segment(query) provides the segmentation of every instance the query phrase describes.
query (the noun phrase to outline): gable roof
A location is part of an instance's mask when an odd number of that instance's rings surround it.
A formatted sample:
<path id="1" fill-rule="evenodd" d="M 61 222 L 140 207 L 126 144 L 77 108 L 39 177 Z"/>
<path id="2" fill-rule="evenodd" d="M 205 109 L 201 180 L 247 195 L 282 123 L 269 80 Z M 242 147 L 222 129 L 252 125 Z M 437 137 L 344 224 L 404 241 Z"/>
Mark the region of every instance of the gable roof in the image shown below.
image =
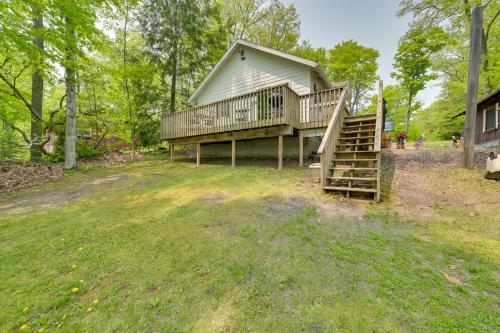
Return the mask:
<path id="1" fill-rule="evenodd" d="M 244 46 L 280 57 L 285 59 L 305 65 L 316 71 L 328 86 L 332 87 L 332 86 L 325 73 L 318 63 L 314 61 L 284 52 L 268 47 L 241 39 L 237 39 L 229 48 L 223 56 L 208 74 L 195 91 L 189 98 L 189 102 L 193 102 L 197 98 L 200 93 L 217 73 L 220 71 L 223 66 L 236 51 L 239 46 Z"/>

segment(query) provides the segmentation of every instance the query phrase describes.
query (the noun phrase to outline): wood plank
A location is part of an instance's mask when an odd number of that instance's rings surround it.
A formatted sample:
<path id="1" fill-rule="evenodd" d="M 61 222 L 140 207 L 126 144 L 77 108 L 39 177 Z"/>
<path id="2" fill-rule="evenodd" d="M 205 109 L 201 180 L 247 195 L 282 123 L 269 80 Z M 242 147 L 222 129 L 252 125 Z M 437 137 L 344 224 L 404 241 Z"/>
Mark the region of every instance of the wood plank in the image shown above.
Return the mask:
<path id="1" fill-rule="evenodd" d="M 196 161 L 198 167 L 200 165 L 201 155 L 201 147 L 200 143 L 197 143 L 196 146 Z"/>
<path id="2" fill-rule="evenodd" d="M 283 136 L 279 135 L 281 136 L 278 136 L 278 169 L 281 170 L 282 170 L 283 164 Z"/>
<path id="3" fill-rule="evenodd" d="M 375 189 L 364 188 L 348 187 L 327 186 L 324 186 L 323 189 L 328 190 L 342 191 L 361 192 L 372 193 L 376 193 L 377 190 Z"/>
<path id="4" fill-rule="evenodd" d="M 304 157 L 304 139 L 303 132 L 301 131 L 299 131 L 299 167 L 303 167 Z"/>
<path id="5" fill-rule="evenodd" d="M 326 178 L 336 180 L 354 180 L 371 181 L 375 181 L 378 179 L 374 177 L 353 177 L 335 176 L 331 176 Z"/>
<path id="6" fill-rule="evenodd" d="M 232 167 L 235 167 L 236 165 L 236 140 L 233 139 L 232 142 Z"/>
<path id="7" fill-rule="evenodd" d="M 250 129 L 237 131 L 203 135 L 191 137 L 171 139 L 167 140 L 169 144 L 181 144 L 210 143 L 230 141 L 234 139 L 239 140 L 255 139 L 260 138 L 276 137 L 280 135 L 285 136 L 290 136 L 294 134 L 292 126 L 286 125 L 282 125 L 278 126 L 268 127 L 254 129 Z"/>

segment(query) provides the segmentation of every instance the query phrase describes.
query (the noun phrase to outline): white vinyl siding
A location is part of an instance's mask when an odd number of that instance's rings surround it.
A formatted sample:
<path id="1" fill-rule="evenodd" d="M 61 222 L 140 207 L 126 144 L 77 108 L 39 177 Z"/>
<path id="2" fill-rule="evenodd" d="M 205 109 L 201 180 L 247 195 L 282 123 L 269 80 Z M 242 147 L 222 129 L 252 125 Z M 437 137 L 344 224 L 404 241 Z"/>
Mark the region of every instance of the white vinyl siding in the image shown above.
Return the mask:
<path id="1" fill-rule="evenodd" d="M 311 70 L 308 66 L 264 52 L 246 47 L 242 46 L 237 49 L 244 49 L 244 54 L 245 60 L 241 60 L 239 51 L 234 52 L 227 61 L 199 94 L 195 102 L 199 105 L 221 100 L 252 92 L 264 88 L 289 83 L 291 88 L 299 95 L 311 92 Z"/>

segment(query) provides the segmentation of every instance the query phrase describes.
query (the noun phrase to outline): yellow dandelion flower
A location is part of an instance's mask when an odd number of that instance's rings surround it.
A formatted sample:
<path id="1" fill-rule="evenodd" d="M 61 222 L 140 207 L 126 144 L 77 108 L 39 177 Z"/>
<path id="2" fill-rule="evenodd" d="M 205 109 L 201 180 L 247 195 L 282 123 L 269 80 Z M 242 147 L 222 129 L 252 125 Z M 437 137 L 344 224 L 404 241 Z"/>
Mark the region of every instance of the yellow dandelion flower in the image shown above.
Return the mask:
<path id="1" fill-rule="evenodd" d="M 93 304 L 98 304 L 99 302 L 98 298 L 97 300 L 96 298 L 93 302 Z"/>
<path id="2" fill-rule="evenodd" d="M 45 330 L 43 327 L 37 330 L 39 331 L 36 332 L 41 333 L 45 332 Z"/>
<path id="3" fill-rule="evenodd" d="M 86 311 L 89 313 L 93 311 L 93 308 L 92 307 L 88 307 Z"/>
<path id="4" fill-rule="evenodd" d="M 70 290 L 74 293 L 78 293 L 79 292 L 79 288 L 75 287 Z"/>

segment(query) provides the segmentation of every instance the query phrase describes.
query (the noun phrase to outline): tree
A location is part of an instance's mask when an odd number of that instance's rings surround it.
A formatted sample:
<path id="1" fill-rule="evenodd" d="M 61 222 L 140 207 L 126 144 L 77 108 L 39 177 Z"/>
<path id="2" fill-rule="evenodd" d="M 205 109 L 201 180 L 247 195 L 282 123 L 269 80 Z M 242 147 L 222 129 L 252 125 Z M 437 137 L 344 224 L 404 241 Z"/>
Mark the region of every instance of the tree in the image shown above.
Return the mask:
<path id="1" fill-rule="evenodd" d="M 322 66 L 322 68 L 326 69 L 328 64 L 327 50 L 323 47 L 317 48 L 312 47 L 308 40 L 304 40 L 298 45 L 294 48 L 293 53 L 294 54 L 301 57 L 315 61 Z"/>
<path id="2" fill-rule="evenodd" d="M 37 57 L 35 58 L 34 69 L 32 76 L 31 91 L 31 103 L 33 110 L 31 118 L 31 136 L 30 159 L 33 161 L 39 161 L 41 158 L 41 149 L 43 132 L 42 134 L 43 104 L 43 77 L 42 73 L 43 67 L 43 59 L 44 41 L 42 33 L 43 27 L 43 15 L 39 4 L 35 3 L 32 5 L 33 17 L 33 43 L 38 49 L 36 53 Z"/>
<path id="3" fill-rule="evenodd" d="M 171 112 L 175 112 L 178 103 L 177 94 L 181 84 L 191 85 L 199 80 L 201 76 L 205 74 L 207 65 L 213 60 L 212 50 L 223 48 L 223 37 L 217 29 L 214 30 L 213 26 L 218 20 L 218 11 L 211 2 L 194 0 L 145 0 L 140 9 L 139 19 L 149 52 L 156 64 L 162 68 L 164 80 L 164 89 L 169 89 L 170 93 L 167 109 Z M 219 45 L 215 49 L 213 45 Z M 170 82 L 166 81 L 170 77 Z"/>
<path id="4" fill-rule="evenodd" d="M 227 28 L 227 42 L 228 46 L 237 39 L 244 39 L 277 49 L 284 51 L 290 51 L 296 46 L 300 35 L 300 19 L 293 4 L 286 5 L 280 0 L 227 0 L 225 4 L 224 10 Z"/>
<path id="5" fill-rule="evenodd" d="M 420 28 L 415 28 L 406 33 L 400 41 L 395 58 L 394 68 L 397 70 L 390 75 L 399 81 L 401 86 L 405 91 L 407 95 L 407 108 L 405 124 L 405 132 L 408 132 L 410 118 L 412 113 L 415 109 L 413 102 L 419 92 L 424 89 L 427 82 L 436 78 L 436 74 L 430 72 L 431 66 L 431 54 L 441 49 L 444 45 L 440 40 L 441 30 L 437 29 L 427 32 Z"/>
<path id="6" fill-rule="evenodd" d="M 496 36 L 493 31 L 498 29 L 498 22 L 500 14 L 500 7 L 497 0 L 462 0 L 458 1 L 440 0 L 401 0 L 399 7 L 399 15 L 411 14 L 414 18 L 412 25 L 416 28 L 425 29 L 439 28 L 443 29 L 448 36 L 448 41 L 456 46 L 461 45 L 466 45 L 470 37 L 470 27 L 472 7 L 481 5 L 485 5 L 485 17 L 482 32 L 482 68 L 484 75 L 484 88 L 488 93 L 494 85 L 492 81 L 490 72 L 494 72 L 497 68 L 490 63 L 494 62 L 497 65 L 496 61 L 498 53 L 490 54 L 492 48 L 499 43 L 491 36 Z M 467 59 L 465 59 L 459 54 L 447 51 L 446 56 L 467 63 Z"/>
<path id="7" fill-rule="evenodd" d="M 58 0 L 53 2 L 50 11 L 54 33 L 54 45 L 57 59 L 63 66 L 65 70 L 66 102 L 65 158 L 65 169 L 71 169 L 76 167 L 76 151 L 77 131 L 76 127 L 77 115 L 77 74 L 79 63 L 79 57 L 83 59 L 85 55 L 84 50 L 89 52 L 102 35 L 100 31 L 96 28 L 96 23 L 99 10 L 106 8 L 119 1 L 107 0 L 94 1 L 88 0 Z"/>
<path id="8" fill-rule="evenodd" d="M 8 128 L 20 134 L 25 146 L 30 149 L 31 159 L 35 161 L 40 159 L 43 148 L 43 124 L 42 111 L 44 58 L 43 36 L 44 32 L 43 25 L 43 6 L 39 1 L 34 0 L 24 3 L 8 1 L 0 5 L 0 28 L 1 32 L 0 37 L 0 100 L 3 105 L 0 115 L 4 128 Z M 31 120 L 31 127 L 27 128 L 19 124 L 27 120 L 28 116 Z M 11 145 L 19 145 L 14 135 L 10 134 Z M 31 95 L 29 92 L 28 85 L 31 85 Z"/>
<path id="9" fill-rule="evenodd" d="M 360 45 L 355 40 L 349 40 L 336 45 L 334 48 L 328 51 L 328 60 L 327 73 L 330 79 L 335 82 L 342 81 L 349 81 L 352 92 L 351 100 L 349 102 L 349 106 L 354 113 L 358 111 L 360 106 L 368 91 L 372 89 L 377 79 L 376 71 L 378 67 L 377 60 L 379 56 L 379 52 L 374 49 Z"/>

